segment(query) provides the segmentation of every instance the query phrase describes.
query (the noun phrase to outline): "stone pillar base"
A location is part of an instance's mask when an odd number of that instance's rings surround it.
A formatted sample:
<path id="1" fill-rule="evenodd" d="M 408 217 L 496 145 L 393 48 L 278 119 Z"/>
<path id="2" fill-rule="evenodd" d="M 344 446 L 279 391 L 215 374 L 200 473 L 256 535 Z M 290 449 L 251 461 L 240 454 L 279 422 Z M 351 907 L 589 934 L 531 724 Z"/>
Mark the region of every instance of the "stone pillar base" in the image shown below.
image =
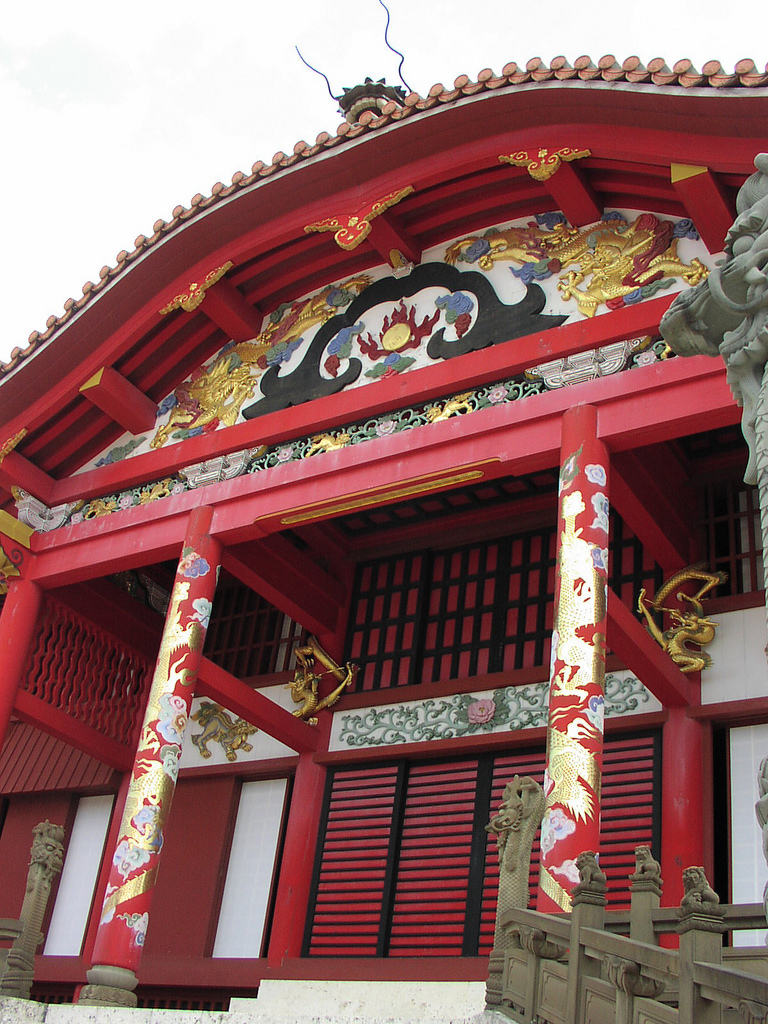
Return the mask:
<path id="1" fill-rule="evenodd" d="M 138 984 L 138 979 L 132 971 L 109 965 L 96 965 L 87 972 L 88 984 L 81 990 L 78 1005 L 103 1006 L 111 1006 L 131 1008 L 137 1008 L 137 999 L 134 990 Z"/>

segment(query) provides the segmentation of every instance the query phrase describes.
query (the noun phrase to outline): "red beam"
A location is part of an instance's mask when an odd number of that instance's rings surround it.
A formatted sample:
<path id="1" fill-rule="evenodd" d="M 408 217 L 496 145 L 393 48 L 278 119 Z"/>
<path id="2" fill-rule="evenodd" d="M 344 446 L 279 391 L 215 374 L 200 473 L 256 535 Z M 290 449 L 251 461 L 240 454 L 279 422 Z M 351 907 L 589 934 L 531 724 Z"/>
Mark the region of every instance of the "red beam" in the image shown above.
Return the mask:
<path id="1" fill-rule="evenodd" d="M 665 707 L 687 706 L 693 702 L 693 684 L 675 665 L 618 597 L 609 588 L 608 597 L 608 627 L 607 642 L 609 647 Z"/>
<path id="2" fill-rule="evenodd" d="M 410 431 L 243 477 L 206 488 L 206 501 L 215 504 L 214 531 L 226 545 L 252 541 L 293 525 L 285 518 L 304 509 L 321 513 L 304 517 L 308 523 L 335 517 L 345 510 L 400 500 L 403 486 L 418 488 L 419 493 L 456 486 L 455 473 L 471 469 L 487 479 L 518 472 L 530 472 L 557 465 L 561 413 L 574 402 L 575 391 L 565 388 L 525 400 L 419 428 L 419 444 Z M 721 362 L 703 357 L 670 360 L 630 371 L 632 383 L 622 373 L 578 386 L 578 400 L 598 406 L 598 433 L 613 451 L 697 431 L 704 413 L 712 426 L 738 422 L 739 412 L 726 386 Z M 201 494 L 194 491 L 31 538 L 35 559 L 29 575 L 48 588 L 177 556 L 189 510 L 201 501 Z"/>
<path id="3" fill-rule="evenodd" d="M 707 167 L 688 164 L 675 163 L 671 164 L 671 182 L 708 249 L 713 253 L 722 252 L 726 234 L 736 216 L 735 206 L 726 195 L 715 177 Z"/>
<path id="4" fill-rule="evenodd" d="M 87 582 L 53 590 L 51 595 L 75 612 L 106 632 L 121 644 L 137 652 L 154 664 L 158 653 L 163 625 L 163 616 L 151 610 L 107 579 L 94 579 Z"/>
<path id="5" fill-rule="evenodd" d="M 570 223 L 575 226 L 582 226 L 599 221 L 602 215 L 602 205 L 596 196 L 582 169 L 571 163 L 563 161 L 553 176 L 546 181 L 544 185 Z"/>
<path id="6" fill-rule="evenodd" d="M 338 581 L 323 570 L 309 557 L 276 533 L 266 541 L 259 541 L 224 549 L 221 563 L 231 574 L 261 595 L 312 633 L 334 632 L 337 627 L 340 611 L 345 602 L 345 589 Z"/>
<path id="7" fill-rule="evenodd" d="M 116 741 L 95 730 L 60 710 L 31 695 L 26 690 L 19 690 L 16 695 L 14 706 L 14 714 L 23 721 L 28 723 L 117 770 L 123 772 L 130 770 L 133 763 L 133 751 Z"/>
<path id="8" fill-rule="evenodd" d="M 62 480 L 56 483 L 54 504 L 98 496 L 174 473 L 179 465 L 188 465 L 261 444 L 273 444 L 320 432 L 408 406 L 511 377 L 539 363 L 565 357 L 616 341 L 655 332 L 674 295 L 668 295 L 606 314 L 514 340 L 403 375 L 378 381 L 375 385 L 360 387 L 246 422 Z"/>
<path id="9" fill-rule="evenodd" d="M 410 261 L 416 265 L 421 261 L 422 249 L 418 242 L 402 225 L 396 215 L 386 212 L 371 221 L 371 229 L 367 240 L 379 254 L 385 262 L 390 263 L 390 253 L 391 249 L 398 249 Z"/>
<path id="10" fill-rule="evenodd" d="M 103 366 L 79 388 L 83 396 L 125 430 L 135 435 L 151 430 L 155 424 L 158 409 L 156 404 L 134 385 L 111 366 Z"/>
<path id="11" fill-rule="evenodd" d="M 11 451 L 4 458 L 0 464 L 0 485 L 10 490 L 12 486 L 20 487 L 48 506 L 57 504 L 54 498 L 57 482 L 46 473 L 16 451 Z"/>
<path id="12" fill-rule="evenodd" d="M 196 696 L 205 696 L 221 704 L 235 714 L 301 754 L 314 751 L 317 747 L 318 737 L 315 728 L 302 721 L 257 691 L 253 689 L 203 656 L 200 666 L 196 688 Z"/>
<path id="13" fill-rule="evenodd" d="M 667 493 L 657 485 L 655 478 L 649 473 L 632 452 L 626 452 L 611 460 L 610 500 L 629 527 L 648 549 L 668 575 L 689 564 L 693 537 L 689 527 L 670 502 Z"/>
<path id="14" fill-rule="evenodd" d="M 222 278 L 206 292 L 201 309 L 206 315 L 233 340 L 240 342 L 253 338 L 260 333 L 263 315 L 258 306 L 250 304 L 238 289 L 229 281 Z"/>

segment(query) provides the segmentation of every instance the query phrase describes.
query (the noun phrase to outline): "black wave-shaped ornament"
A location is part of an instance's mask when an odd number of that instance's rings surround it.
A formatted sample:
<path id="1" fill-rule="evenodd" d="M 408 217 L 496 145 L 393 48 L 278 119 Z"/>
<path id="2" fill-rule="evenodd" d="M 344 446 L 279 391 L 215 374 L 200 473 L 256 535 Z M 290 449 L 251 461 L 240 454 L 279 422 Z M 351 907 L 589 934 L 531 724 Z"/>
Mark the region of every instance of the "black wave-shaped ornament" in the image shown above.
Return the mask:
<path id="1" fill-rule="evenodd" d="M 452 293 L 459 290 L 470 292 L 477 300 L 478 310 L 473 326 L 459 339 L 450 342 L 444 339 L 445 328 L 439 328 L 431 337 L 427 345 L 427 353 L 431 359 L 448 359 L 561 325 L 568 316 L 541 314 L 547 299 L 543 291 L 536 283 L 526 285 L 526 294 L 517 304 L 509 305 L 499 300 L 493 287 L 484 275 L 473 271 L 462 272 L 447 264 L 434 262 L 418 265 L 404 278 L 388 277 L 375 282 L 353 300 L 347 308 L 320 327 L 309 346 L 302 361 L 292 372 L 281 374 L 281 366 L 273 366 L 262 376 L 260 384 L 263 397 L 241 411 L 246 420 L 337 393 L 358 379 L 362 369 L 361 359 L 349 357 L 347 369 L 336 378 L 328 379 L 320 375 L 320 363 L 327 346 L 343 328 L 353 326 L 365 312 L 378 305 L 410 297 L 429 288 L 443 288 Z"/>

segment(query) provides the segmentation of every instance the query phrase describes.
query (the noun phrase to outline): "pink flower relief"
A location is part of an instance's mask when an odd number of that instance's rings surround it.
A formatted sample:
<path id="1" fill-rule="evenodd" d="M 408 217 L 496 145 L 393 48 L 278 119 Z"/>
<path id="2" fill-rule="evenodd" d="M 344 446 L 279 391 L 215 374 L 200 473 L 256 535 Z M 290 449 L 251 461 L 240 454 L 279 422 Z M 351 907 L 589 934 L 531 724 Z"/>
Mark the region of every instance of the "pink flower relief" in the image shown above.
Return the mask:
<path id="1" fill-rule="evenodd" d="M 507 397 L 507 389 L 502 385 L 497 385 L 490 390 L 487 396 L 489 402 L 493 404 L 497 404 L 504 401 Z"/>
<path id="2" fill-rule="evenodd" d="M 492 698 L 481 698 L 472 702 L 468 707 L 467 711 L 469 722 L 473 724 L 486 724 L 492 721 L 496 712 L 496 705 Z"/>

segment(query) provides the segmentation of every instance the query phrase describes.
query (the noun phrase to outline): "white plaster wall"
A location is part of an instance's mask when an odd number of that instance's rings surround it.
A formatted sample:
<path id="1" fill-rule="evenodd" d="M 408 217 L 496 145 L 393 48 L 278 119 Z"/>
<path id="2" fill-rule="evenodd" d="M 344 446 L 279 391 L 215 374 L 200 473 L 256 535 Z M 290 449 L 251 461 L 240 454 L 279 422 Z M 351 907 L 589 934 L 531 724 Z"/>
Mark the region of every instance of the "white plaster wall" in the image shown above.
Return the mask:
<path id="1" fill-rule="evenodd" d="M 762 852 L 762 836 L 753 807 L 758 797 L 756 776 L 760 763 L 768 754 L 768 725 L 758 725 L 730 730 L 732 902 L 737 903 L 762 902 L 764 887 L 768 878 L 768 870 Z M 768 932 L 764 930 L 734 932 L 734 945 L 740 946 L 764 944 Z"/>
<path id="2" fill-rule="evenodd" d="M 718 625 L 715 638 L 707 649 L 713 660 L 711 667 L 702 673 L 702 703 L 707 704 L 744 699 L 768 695 L 768 661 L 765 654 L 766 640 L 766 613 L 763 605 L 754 608 L 719 614 L 714 617 Z"/>
<path id="3" fill-rule="evenodd" d="M 114 799 L 112 795 L 80 798 L 78 805 L 44 949 L 46 955 L 76 956 L 80 954 L 83 939 L 98 873 L 100 867 Z"/>
<path id="4" fill-rule="evenodd" d="M 205 759 L 191 738 L 193 734 L 201 734 L 203 730 L 200 724 L 190 717 L 185 734 L 180 769 L 204 766 L 225 765 L 230 763 L 221 744 L 211 741 L 208 746 L 211 756 Z M 260 730 L 247 738 L 253 749 L 249 751 L 237 750 L 236 762 L 240 763 L 278 757 L 292 756 L 297 752 Z M 260 693 L 278 705 L 292 712 L 296 708 L 286 684 L 280 684 L 260 689 Z M 192 713 L 197 712 L 202 701 L 208 698 L 196 698 L 192 702 Z M 229 712 L 233 720 L 239 716 Z"/>

